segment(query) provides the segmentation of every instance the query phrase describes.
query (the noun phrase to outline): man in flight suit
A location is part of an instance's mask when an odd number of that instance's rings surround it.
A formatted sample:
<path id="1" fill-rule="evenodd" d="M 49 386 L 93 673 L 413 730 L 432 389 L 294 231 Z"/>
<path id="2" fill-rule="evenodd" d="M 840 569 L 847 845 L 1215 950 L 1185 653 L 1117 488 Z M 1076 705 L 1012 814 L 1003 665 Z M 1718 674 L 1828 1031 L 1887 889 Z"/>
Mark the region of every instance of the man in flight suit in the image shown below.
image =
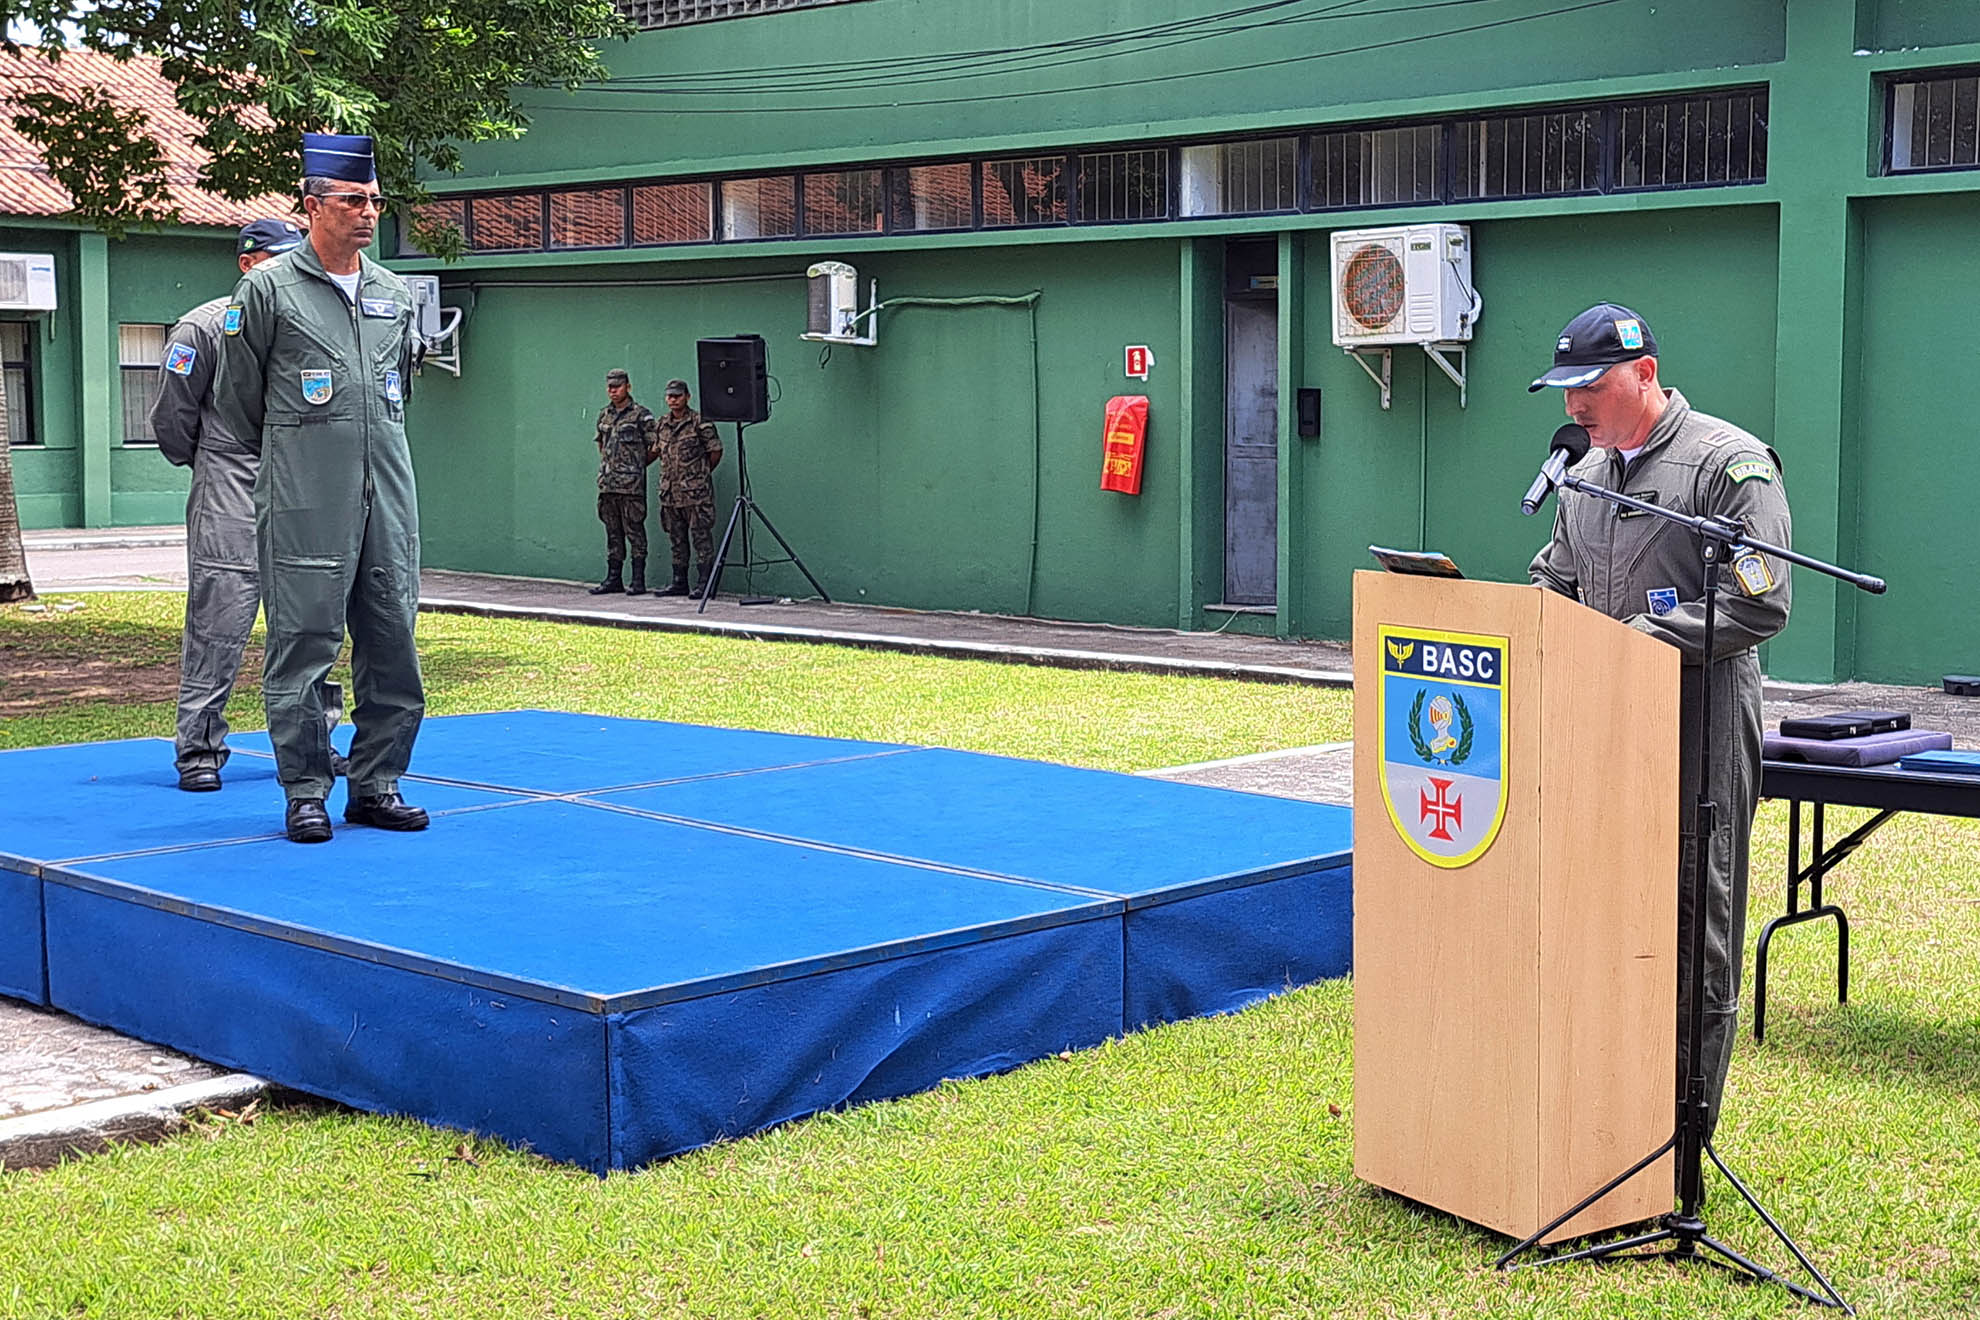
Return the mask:
<path id="1" fill-rule="evenodd" d="M 246 441 L 228 432 L 213 412 L 213 388 L 227 295 L 195 307 L 170 329 L 149 422 L 162 456 L 174 464 L 194 469 L 186 509 L 188 579 L 175 750 L 180 789 L 195 792 L 219 790 L 228 753 L 224 709 L 232 693 L 259 603 L 253 489 L 259 462 L 258 439 Z M 236 243 L 240 274 L 303 243 L 302 229 L 287 220 L 262 219 L 241 228 Z M 333 728 L 341 715 L 342 689 L 326 680 L 319 692 L 327 723 Z"/>
<path id="2" fill-rule="evenodd" d="M 658 422 L 651 411 L 631 398 L 628 372 L 615 367 L 605 374 L 608 404 L 597 417 L 596 440 L 600 455 L 598 514 L 605 527 L 607 543 L 607 576 L 588 593 L 644 595 L 647 552 L 647 467 L 655 458 Z M 622 566 L 629 546 L 632 558 L 632 576 L 629 590 L 622 582 Z"/>
<path id="3" fill-rule="evenodd" d="M 1719 808 L 1717 829 L 1702 851 L 1692 836 L 1692 810 L 1698 794 L 1698 719 L 1702 692 L 1705 581 L 1700 539 L 1683 526 L 1565 488 L 1559 494 L 1552 538 L 1531 563 L 1531 579 L 1681 650 L 1680 825 L 1677 1082 L 1680 1103 L 1685 1098 L 1692 974 L 1687 927 L 1702 899 L 1705 928 L 1703 1045 L 1708 1139 L 1715 1128 L 1735 1034 L 1747 893 L 1749 840 L 1759 784 L 1762 739 L 1761 676 L 1755 647 L 1780 631 L 1790 615 L 1789 565 L 1780 559 L 1735 546 L 1721 561 L 1712 675 L 1710 796 Z M 1767 445 L 1728 422 L 1694 411 L 1683 395 L 1659 384 L 1656 339 L 1643 319 L 1627 308 L 1605 302 L 1574 317 L 1557 338 L 1554 366 L 1529 388 L 1561 387 L 1568 417 L 1588 430 L 1592 449 L 1571 471 L 1584 480 L 1684 514 L 1736 518 L 1758 539 L 1788 548 L 1792 529 L 1778 463 Z"/>
<path id="4" fill-rule="evenodd" d="M 676 378 L 666 384 L 667 415 L 660 419 L 655 452 L 661 463 L 660 493 L 662 526 L 671 539 L 672 581 L 659 595 L 674 596 L 689 595 L 690 541 L 701 572 L 693 590 L 698 595 L 715 572 L 712 530 L 714 516 L 712 473 L 724 454 L 715 426 L 691 408 L 687 382 Z"/>
<path id="5" fill-rule="evenodd" d="M 285 831 L 294 842 L 328 842 L 332 830 L 325 804 L 332 783 L 330 743 L 317 689 L 350 632 L 355 705 L 345 820 L 392 830 L 424 830 L 428 815 L 398 795 L 425 706 L 414 634 L 418 598 L 419 546 L 414 476 L 402 421 L 416 349 L 412 299 L 406 283 L 365 256 L 383 200 L 379 195 L 369 137 L 303 134 L 303 204 L 310 221 L 308 241 L 286 257 L 246 273 L 225 312 L 215 411 L 233 434 L 259 438 L 263 462 L 255 487 L 259 562 L 267 629 L 264 697 L 278 772 L 287 800 Z"/>

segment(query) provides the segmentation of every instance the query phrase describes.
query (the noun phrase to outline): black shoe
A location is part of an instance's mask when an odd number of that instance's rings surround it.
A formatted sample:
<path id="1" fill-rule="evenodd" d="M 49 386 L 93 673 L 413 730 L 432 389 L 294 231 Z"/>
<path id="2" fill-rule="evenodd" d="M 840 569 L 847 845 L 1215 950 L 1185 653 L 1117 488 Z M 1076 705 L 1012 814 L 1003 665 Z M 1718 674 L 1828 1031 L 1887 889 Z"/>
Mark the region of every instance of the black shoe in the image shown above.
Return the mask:
<path id="1" fill-rule="evenodd" d="M 621 576 L 622 571 L 621 564 L 617 561 L 608 561 L 608 570 L 604 579 L 596 586 L 589 589 L 589 594 L 596 595 L 622 593 L 624 589 Z"/>
<path id="2" fill-rule="evenodd" d="M 708 594 L 709 579 L 708 575 L 704 574 L 695 581 L 690 594 L 698 599 Z"/>
<path id="3" fill-rule="evenodd" d="M 330 841 L 332 834 L 332 827 L 323 799 L 295 798 L 288 801 L 285 819 L 285 831 L 289 840 L 300 843 L 318 843 Z"/>
<path id="4" fill-rule="evenodd" d="M 221 790 L 222 784 L 219 769 L 210 767 L 196 767 L 179 772 L 178 785 L 180 790 L 190 792 L 209 792 Z"/>
<path id="5" fill-rule="evenodd" d="M 330 761 L 331 774 L 335 778 L 349 778 L 349 761 L 345 756 L 332 750 Z"/>
<path id="6" fill-rule="evenodd" d="M 407 832 L 425 830 L 429 824 L 429 816 L 425 810 L 407 805 L 397 792 L 363 797 L 350 797 L 344 815 L 347 822 L 370 825 L 382 829 Z"/>
<path id="7" fill-rule="evenodd" d="M 645 559 L 636 558 L 632 560 L 630 581 L 625 592 L 630 596 L 636 596 L 648 594 L 645 580 Z"/>
<path id="8" fill-rule="evenodd" d="M 670 584 L 665 588 L 655 592 L 655 596 L 668 597 L 678 597 L 690 595 L 690 591 L 687 570 L 683 567 L 674 571 Z"/>

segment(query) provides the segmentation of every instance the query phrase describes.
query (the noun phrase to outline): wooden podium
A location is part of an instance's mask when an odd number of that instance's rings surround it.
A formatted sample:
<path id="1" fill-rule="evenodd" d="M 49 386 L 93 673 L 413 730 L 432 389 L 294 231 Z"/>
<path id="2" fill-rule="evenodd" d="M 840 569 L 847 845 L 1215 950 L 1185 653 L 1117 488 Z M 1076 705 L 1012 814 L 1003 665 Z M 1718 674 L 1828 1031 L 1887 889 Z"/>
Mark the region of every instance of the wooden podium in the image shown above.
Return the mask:
<path id="1" fill-rule="evenodd" d="M 1354 1168 L 1361 1179 L 1521 1239 L 1657 1148 L 1674 1131 L 1679 651 L 1557 594 L 1528 586 L 1363 571 L 1355 577 Z M 1656 1217 L 1673 1209 L 1672 1161 L 1668 1154 L 1550 1236 L 1559 1240 Z"/>

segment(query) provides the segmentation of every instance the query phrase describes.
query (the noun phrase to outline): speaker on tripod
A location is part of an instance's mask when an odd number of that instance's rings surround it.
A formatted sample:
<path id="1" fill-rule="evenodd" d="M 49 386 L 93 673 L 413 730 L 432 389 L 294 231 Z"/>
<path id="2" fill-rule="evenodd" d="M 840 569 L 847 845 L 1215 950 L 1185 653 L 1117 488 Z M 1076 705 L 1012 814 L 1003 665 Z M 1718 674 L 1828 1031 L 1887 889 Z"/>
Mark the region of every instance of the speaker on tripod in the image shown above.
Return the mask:
<path id="1" fill-rule="evenodd" d="M 724 338 L 705 338 L 697 341 L 699 392 L 702 415 L 706 420 L 732 422 L 748 425 L 764 422 L 770 417 L 765 343 L 759 335 L 740 335 Z"/>

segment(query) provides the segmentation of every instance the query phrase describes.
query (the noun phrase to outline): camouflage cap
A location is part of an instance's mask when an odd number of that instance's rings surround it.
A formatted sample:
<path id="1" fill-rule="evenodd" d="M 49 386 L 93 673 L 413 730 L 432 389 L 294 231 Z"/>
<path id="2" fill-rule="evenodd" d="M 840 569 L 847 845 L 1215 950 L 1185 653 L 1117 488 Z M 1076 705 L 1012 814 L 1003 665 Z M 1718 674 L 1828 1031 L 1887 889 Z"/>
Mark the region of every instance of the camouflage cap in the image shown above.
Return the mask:
<path id="1" fill-rule="evenodd" d="M 605 381 L 608 385 L 617 384 L 629 384 L 629 375 L 623 368 L 612 368 L 605 373 Z"/>
<path id="2" fill-rule="evenodd" d="M 668 381 L 663 392 L 669 395 L 675 394 L 686 395 L 690 394 L 689 387 L 684 380 L 676 378 Z"/>

